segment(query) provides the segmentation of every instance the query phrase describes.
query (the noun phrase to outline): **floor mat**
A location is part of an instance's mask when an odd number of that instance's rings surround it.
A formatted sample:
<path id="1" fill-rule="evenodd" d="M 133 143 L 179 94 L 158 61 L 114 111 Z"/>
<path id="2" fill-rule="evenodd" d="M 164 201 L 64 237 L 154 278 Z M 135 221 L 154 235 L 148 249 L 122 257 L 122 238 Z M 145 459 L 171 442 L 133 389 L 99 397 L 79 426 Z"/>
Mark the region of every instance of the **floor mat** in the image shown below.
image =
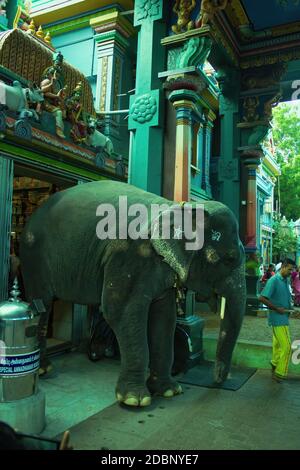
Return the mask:
<path id="1" fill-rule="evenodd" d="M 214 362 L 207 362 L 200 365 L 195 366 L 186 372 L 186 373 L 183 377 L 176 379 L 181 383 L 194 385 L 203 387 L 214 388 L 218 388 L 235 391 L 240 389 L 257 370 L 253 368 L 235 367 L 231 367 L 230 373 L 227 379 L 223 384 L 219 385 L 214 383 L 213 375 L 214 367 Z"/>

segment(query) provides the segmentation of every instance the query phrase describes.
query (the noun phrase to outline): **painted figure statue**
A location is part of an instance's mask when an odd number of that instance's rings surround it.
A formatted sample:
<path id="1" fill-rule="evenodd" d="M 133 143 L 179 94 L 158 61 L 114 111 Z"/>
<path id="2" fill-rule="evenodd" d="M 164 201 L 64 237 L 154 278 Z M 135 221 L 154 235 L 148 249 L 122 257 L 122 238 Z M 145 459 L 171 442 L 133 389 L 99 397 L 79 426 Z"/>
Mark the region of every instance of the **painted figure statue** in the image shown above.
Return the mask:
<path id="1" fill-rule="evenodd" d="M 192 11 L 195 7 L 196 3 L 196 0 L 175 0 L 175 5 L 174 3 L 173 11 L 177 14 L 178 18 L 176 25 L 172 25 L 172 31 L 176 34 L 181 33 L 194 28 L 194 21 L 190 17 Z"/>
<path id="2" fill-rule="evenodd" d="M 7 0 L 0 0 L 0 15 L 2 16 L 6 16 L 6 12 L 5 8 L 7 3 Z"/>
<path id="3" fill-rule="evenodd" d="M 228 1 L 229 0 L 202 0 L 201 2 L 201 6 L 200 13 L 195 23 L 197 28 L 200 27 L 204 26 L 211 23 L 216 13 L 226 8 Z"/>
<path id="4" fill-rule="evenodd" d="M 66 110 L 67 119 L 72 123 L 72 127 L 70 133 L 72 138 L 75 143 L 81 143 L 86 141 L 87 135 L 87 126 L 82 117 L 82 112 L 83 108 L 82 103 L 82 96 L 83 86 L 82 82 L 78 82 L 70 98 L 67 99 L 65 104 Z"/>
<path id="5" fill-rule="evenodd" d="M 166 239 L 156 229 L 163 217 L 170 213 L 173 202 L 124 183 L 109 181 L 82 184 L 52 195 L 30 218 L 22 234 L 20 255 L 27 300 L 42 299 L 47 313 L 42 314 L 39 329 L 42 358 L 41 367 L 47 370 L 48 365 L 45 359 L 45 346 L 48 317 L 53 300 L 58 298 L 78 304 L 101 305 L 104 317 L 116 335 L 121 355 L 121 371 L 116 387 L 116 394 L 118 401 L 130 406 L 146 406 L 150 404 L 152 394 L 170 397 L 182 392 L 181 387 L 171 376 L 176 315 L 176 283 L 195 291 L 204 299 L 216 295 L 227 298 L 225 312 L 221 320 L 215 367 L 215 381 L 221 384 L 228 376 L 233 351 L 243 319 L 246 297 L 243 247 L 239 239 L 237 223 L 233 213 L 223 204 L 213 201 L 204 201 L 204 246 L 199 250 L 187 250 L 185 237 L 179 227 L 174 224 L 175 235 Z M 143 204 L 149 212 L 152 204 L 165 205 L 154 219 L 147 219 L 144 234 L 153 234 L 140 239 L 126 238 L 127 230 L 121 236 L 119 230 L 124 230 L 123 224 L 126 217 L 120 215 L 119 196 L 126 197 L 126 204 L 132 212 L 136 203 Z M 110 218 L 111 224 L 98 216 L 107 214 L 108 206 L 116 218 Z M 196 222 L 194 209 L 190 208 L 190 217 Z M 178 206 L 179 216 L 183 215 L 184 207 Z M 154 233 L 150 228 L 154 224 Z"/>
<path id="6" fill-rule="evenodd" d="M 30 108 L 30 105 L 35 105 L 39 107 L 44 101 L 44 97 L 42 92 L 34 83 L 31 87 L 23 88 L 19 81 L 14 81 L 12 86 L 8 85 L 4 82 L 0 82 L 0 104 L 7 107 L 11 111 L 15 111 L 20 119 L 32 117 L 37 121 L 39 121 L 39 116 L 37 112 L 34 108 Z"/>
<path id="7" fill-rule="evenodd" d="M 42 81 L 40 86 L 45 98 L 44 103 L 44 109 L 48 112 L 53 114 L 55 118 L 56 124 L 56 133 L 60 138 L 65 138 L 64 131 L 64 126 L 63 119 L 65 116 L 64 100 L 65 98 L 65 88 L 62 83 L 61 79 L 62 75 L 62 68 L 63 56 L 59 53 L 58 53 L 53 66 L 47 68 L 43 75 Z"/>
<path id="8" fill-rule="evenodd" d="M 92 147 L 102 149 L 110 156 L 111 156 L 114 150 L 113 144 L 109 137 L 106 136 L 98 130 L 97 129 L 97 120 L 91 116 L 90 116 L 87 123 L 87 135 L 86 144 Z"/>

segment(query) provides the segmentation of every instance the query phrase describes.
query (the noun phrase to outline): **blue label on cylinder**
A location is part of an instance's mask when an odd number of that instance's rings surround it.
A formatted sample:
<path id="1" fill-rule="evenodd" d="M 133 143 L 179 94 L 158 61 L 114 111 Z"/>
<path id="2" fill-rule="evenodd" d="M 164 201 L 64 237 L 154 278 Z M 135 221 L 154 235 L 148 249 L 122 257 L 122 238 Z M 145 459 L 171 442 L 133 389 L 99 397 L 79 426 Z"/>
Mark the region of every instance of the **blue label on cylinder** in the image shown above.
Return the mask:
<path id="1" fill-rule="evenodd" d="M 40 349 L 30 353 L 19 355 L 12 356 L 10 355 L 0 355 L 0 376 L 24 375 L 25 374 L 31 373 L 39 368 L 40 360 Z"/>

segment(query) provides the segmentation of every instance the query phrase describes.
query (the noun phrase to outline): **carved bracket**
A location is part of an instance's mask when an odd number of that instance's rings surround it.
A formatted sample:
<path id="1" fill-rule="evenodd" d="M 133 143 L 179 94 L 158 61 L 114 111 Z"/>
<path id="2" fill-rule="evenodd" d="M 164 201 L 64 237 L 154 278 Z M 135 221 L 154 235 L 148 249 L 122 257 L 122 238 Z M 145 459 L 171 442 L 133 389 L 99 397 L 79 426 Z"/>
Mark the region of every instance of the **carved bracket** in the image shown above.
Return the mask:
<path id="1" fill-rule="evenodd" d="M 178 57 L 177 56 L 176 67 L 177 69 L 186 68 L 184 67 L 193 66 L 202 67 L 211 52 L 212 42 L 211 38 L 207 37 L 194 37 L 187 40 L 184 45 Z"/>

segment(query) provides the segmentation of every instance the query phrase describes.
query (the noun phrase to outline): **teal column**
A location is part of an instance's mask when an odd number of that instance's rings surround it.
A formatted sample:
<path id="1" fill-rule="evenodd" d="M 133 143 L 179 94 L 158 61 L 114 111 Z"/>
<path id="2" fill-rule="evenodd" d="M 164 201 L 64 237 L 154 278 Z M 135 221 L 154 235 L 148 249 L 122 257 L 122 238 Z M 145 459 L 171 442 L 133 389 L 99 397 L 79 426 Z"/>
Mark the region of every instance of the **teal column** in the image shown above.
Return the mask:
<path id="1" fill-rule="evenodd" d="M 95 40 L 97 47 L 98 67 L 97 76 L 96 99 L 96 110 L 101 113 L 107 112 L 120 109 L 120 94 L 122 90 L 122 83 L 123 79 L 122 72 L 124 68 L 126 51 L 129 46 L 128 41 L 117 31 L 114 30 L 95 35 Z M 111 136 L 119 137 L 120 115 L 116 114 L 111 116 L 106 116 L 105 129 L 105 133 Z"/>
<path id="2" fill-rule="evenodd" d="M 7 289 L 8 283 L 8 277 L 10 265 L 10 237 L 11 229 L 12 207 L 13 183 L 13 161 L 0 156 L 0 302 L 6 300 L 8 295 Z"/>
<path id="3" fill-rule="evenodd" d="M 161 89 L 161 84 L 158 78 L 158 73 L 164 69 L 165 63 L 165 51 L 160 42 L 166 33 L 166 26 L 163 20 L 163 0 L 135 0 L 134 25 L 139 28 L 138 39 L 136 83 L 136 94 L 130 98 L 129 128 L 133 133 L 131 140 L 129 174 L 129 182 L 143 189 L 161 195 L 162 187 L 163 138 L 162 118 L 163 104 Z"/>
<path id="4" fill-rule="evenodd" d="M 201 187 L 205 192 L 210 199 L 212 197 L 210 181 L 210 168 L 212 148 L 212 138 L 213 122 L 216 117 L 214 113 L 210 110 L 205 113 L 206 115 L 206 120 L 203 124 L 203 149 L 202 172 L 202 178 Z"/>
<path id="5" fill-rule="evenodd" d="M 236 89 L 232 88 L 239 82 L 239 74 L 227 70 L 225 76 L 218 77 L 219 84 L 222 92 L 220 99 L 221 135 L 221 152 L 218 171 L 219 175 L 220 189 L 220 200 L 225 204 L 233 211 L 238 221 L 240 218 L 240 166 L 238 150 L 239 138 L 239 130 L 237 127 L 239 116 L 239 90 L 236 85 Z"/>

